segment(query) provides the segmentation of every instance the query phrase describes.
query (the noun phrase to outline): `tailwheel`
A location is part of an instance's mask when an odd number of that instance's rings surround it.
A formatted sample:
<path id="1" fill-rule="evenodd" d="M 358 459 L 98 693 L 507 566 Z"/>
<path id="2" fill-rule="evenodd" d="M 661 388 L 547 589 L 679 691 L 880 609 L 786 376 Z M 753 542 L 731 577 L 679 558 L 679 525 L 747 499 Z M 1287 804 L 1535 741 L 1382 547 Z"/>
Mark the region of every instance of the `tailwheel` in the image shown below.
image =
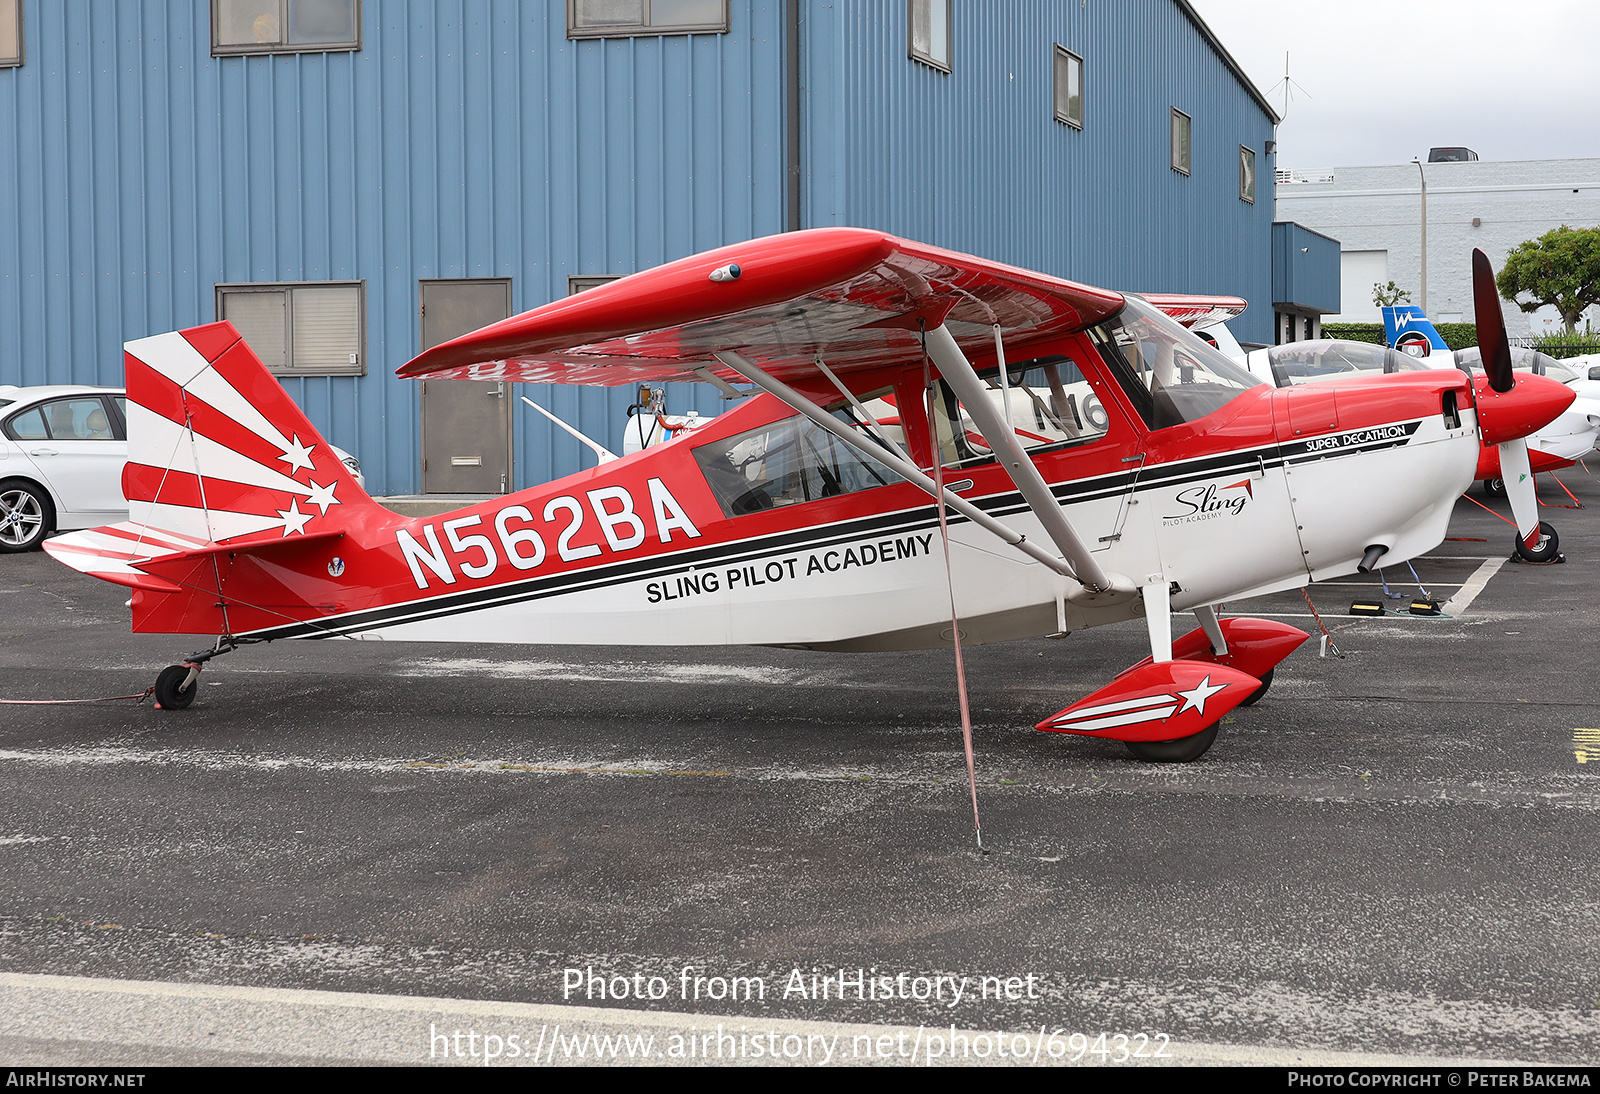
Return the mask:
<path id="1" fill-rule="evenodd" d="M 154 690 L 156 709 L 178 710 L 187 708 L 195 697 L 200 666 L 193 663 L 167 666 L 157 677 Z"/>
<path id="2" fill-rule="evenodd" d="M 1266 694 L 1271 685 L 1275 672 L 1275 667 L 1268 669 L 1259 676 L 1261 683 L 1260 687 L 1240 703 L 1240 707 L 1253 705 L 1261 700 Z"/>
<path id="3" fill-rule="evenodd" d="M 1530 548 L 1523 543 L 1520 536 L 1513 537 L 1516 555 L 1527 562 L 1540 563 L 1549 562 L 1555 559 L 1559 552 L 1559 538 L 1554 528 L 1547 522 L 1540 522 L 1538 526 L 1539 539 L 1536 547 Z"/>
<path id="4" fill-rule="evenodd" d="M 1187 737 L 1165 741 L 1124 741 L 1125 746 L 1134 757 L 1142 761 L 1162 763 L 1187 763 L 1198 759 L 1211 747 L 1218 733 L 1218 725 L 1214 724 L 1199 732 Z"/>

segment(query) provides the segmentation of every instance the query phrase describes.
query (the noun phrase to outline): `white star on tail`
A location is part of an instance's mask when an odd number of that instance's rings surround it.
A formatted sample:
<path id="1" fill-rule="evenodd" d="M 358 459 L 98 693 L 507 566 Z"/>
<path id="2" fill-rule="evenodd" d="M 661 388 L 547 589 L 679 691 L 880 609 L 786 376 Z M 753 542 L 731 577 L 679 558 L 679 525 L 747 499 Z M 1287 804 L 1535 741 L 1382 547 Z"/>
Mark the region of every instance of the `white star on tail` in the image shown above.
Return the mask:
<path id="1" fill-rule="evenodd" d="M 289 446 L 283 449 L 284 453 L 277 459 L 290 464 L 291 475 L 300 468 L 313 469 L 313 465 L 310 457 L 316 446 L 302 445 L 295 434 Z"/>
<path id="2" fill-rule="evenodd" d="M 1203 716 L 1206 701 L 1213 695 L 1227 688 L 1227 684 L 1211 686 L 1209 674 L 1190 691 L 1177 691 L 1177 695 L 1186 699 L 1184 704 L 1176 713 L 1181 714 L 1190 709 L 1194 709 Z"/>
<path id="3" fill-rule="evenodd" d="M 310 493 L 308 497 L 308 504 L 319 505 L 321 514 L 325 516 L 330 505 L 340 504 L 334 494 L 335 484 L 331 484 L 325 487 L 319 485 L 313 481 L 309 482 Z"/>
<path id="4" fill-rule="evenodd" d="M 312 517 L 312 514 L 299 512 L 297 505 L 298 499 L 293 499 L 289 511 L 277 511 L 279 516 L 284 519 L 283 534 L 285 539 L 292 533 L 304 534 L 304 527 Z"/>

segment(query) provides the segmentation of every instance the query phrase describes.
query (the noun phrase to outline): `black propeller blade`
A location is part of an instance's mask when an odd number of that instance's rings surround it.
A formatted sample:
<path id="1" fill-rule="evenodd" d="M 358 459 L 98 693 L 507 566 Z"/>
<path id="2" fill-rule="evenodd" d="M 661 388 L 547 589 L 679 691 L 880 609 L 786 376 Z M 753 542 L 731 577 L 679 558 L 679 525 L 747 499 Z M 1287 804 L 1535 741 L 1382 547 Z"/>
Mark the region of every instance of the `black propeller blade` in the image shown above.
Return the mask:
<path id="1" fill-rule="evenodd" d="M 1480 249 L 1474 249 L 1472 258 L 1475 317 L 1481 358 L 1490 387 L 1497 393 L 1508 393 L 1514 386 L 1514 380 L 1511 354 L 1493 271 L 1487 255 Z"/>

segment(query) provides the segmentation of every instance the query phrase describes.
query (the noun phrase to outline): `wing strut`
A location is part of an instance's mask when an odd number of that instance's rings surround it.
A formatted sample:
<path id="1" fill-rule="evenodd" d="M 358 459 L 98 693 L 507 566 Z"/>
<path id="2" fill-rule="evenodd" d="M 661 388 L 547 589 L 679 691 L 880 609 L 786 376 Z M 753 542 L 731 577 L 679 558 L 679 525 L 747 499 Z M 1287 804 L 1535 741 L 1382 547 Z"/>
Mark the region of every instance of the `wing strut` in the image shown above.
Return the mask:
<path id="1" fill-rule="evenodd" d="M 1110 591 L 1112 583 L 1071 527 L 1058 501 L 1011 429 L 996 411 L 984 385 L 943 323 L 926 332 L 926 349 L 942 375 L 955 391 L 963 406 L 1056 546 L 1070 563 L 1076 577 L 1091 592 Z"/>
<path id="2" fill-rule="evenodd" d="M 1087 582 L 1075 572 L 1070 565 L 951 491 L 942 489 L 928 476 L 908 460 L 880 446 L 872 445 L 805 396 L 767 373 L 757 365 L 733 351 L 715 351 L 714 356 L 724 364 L 810 419 L 859 453 L 888 467 L 935 498 L 942 497 L 947 505 L 967 518 L 1056 572 L 1087 586 Z"/>

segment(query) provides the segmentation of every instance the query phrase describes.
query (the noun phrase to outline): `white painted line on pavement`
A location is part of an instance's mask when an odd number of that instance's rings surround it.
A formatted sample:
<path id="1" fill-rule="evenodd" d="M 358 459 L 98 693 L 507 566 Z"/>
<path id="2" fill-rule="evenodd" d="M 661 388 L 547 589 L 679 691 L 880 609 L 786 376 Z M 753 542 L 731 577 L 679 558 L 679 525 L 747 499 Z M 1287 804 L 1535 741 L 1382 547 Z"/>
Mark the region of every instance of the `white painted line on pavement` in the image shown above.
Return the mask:
<path id="1" fill-rule="evenodd" d="M 1484 560 L 1473 575 L 1462 587 L 1441 609 L 1445 615 L 1460 616 L 1464 614 L 1489 581 L 1508 560 L 1504 558 L 1492 558 Z"/>

